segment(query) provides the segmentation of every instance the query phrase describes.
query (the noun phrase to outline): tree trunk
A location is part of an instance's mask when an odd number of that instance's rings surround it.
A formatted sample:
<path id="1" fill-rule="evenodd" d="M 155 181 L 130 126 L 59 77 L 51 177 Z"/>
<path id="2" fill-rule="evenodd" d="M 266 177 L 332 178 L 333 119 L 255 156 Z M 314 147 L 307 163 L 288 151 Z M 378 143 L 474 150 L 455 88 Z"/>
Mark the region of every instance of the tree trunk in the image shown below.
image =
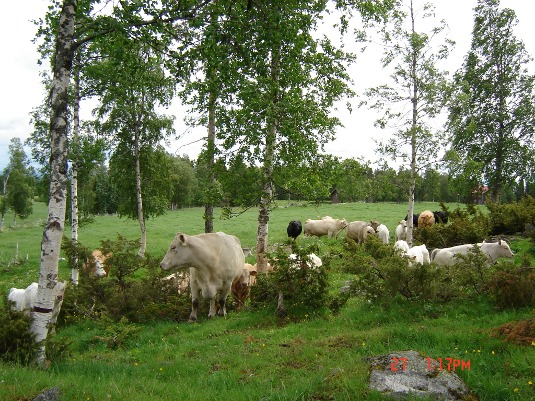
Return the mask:
<path id="1" fill-rule="evenodd" d="M 280 56 L 277 50 L 272 53 L 271 68 L 271 77 L 273 88 L 271 103 L 271 109 L 267 117 L 267 129 L 264 153 L 263 174 L 263 188 L 260 201 L 258 223 L 256 251 L 256 260 L 258 271 L 264 273 L 267 269 L 267 260 L 266 256 L 268 241 L 268 227 L 270 211 L 270 206 L 273 195 L 273 186 L 272 182 L 273 168 L 273 162 L 277 135 L 278 113 L 280 62 Z"/>
<path id="2" fill-rule="evenodd" d="M 78 206 L 77 183 L 78 160 L 79 154 L 77 153 L 72 153 L 74 155 L 71 166 L 71 240 L 76 245 L 78 241 L 78 215 L 79 211 Z M 78 145 L 80 126 L 80 74 L 79 68 L 80 70 L 81 56 L 79 50 L 76 55 L 76 64 L 74 74 L 74 93 L 73 116 L 73 142 Z M 71 281 L 74 285 L 78 285 L 79 277 L 78 263 L 78 258 L 75 257 L 71 271 Z"/>
<path id="3" fill-rule="evenodd" d="M 413 90 L 412 99 L 412 117 L 411 136 L 410 140 L 411 144 L 411 158 L 410 181 L 408 213 L 407 230 L 407 242 L 411 247 L 413 243 L 413 234 L 414 228 L 413 224 L 414 204 L 414 198 L 417 174 L 417 165 L 416 161 L 417 155 L 417 132 L 418 116 L 417 112 L 418 104 L 418 91 L 417 68 L 417 60 L 418 56 L 417 51 L 414 47 L 411 60 L 411 80 Z M 412 25 L 412 33 L 415 34 L 415 27 L 413 5 L 411 0 L 410 9 Z"/>
<path id="4" fill-rule="evenodd" d="M 213 91 L 210 96 L 208 115 L 208 125 L 207 148 L 207 167 L 209 175 L 209 182 L 207 203 L 205 205 L 205 212 L 204 216 L 205 222 L 205 233 L 213 233 L 213 205 L 215 181 L 215 175 L 214 171 L 215 157 L 215 95 Z"/>
<path id="5" fill-rule="evenodd" d="M 135 151 L 135 168 L 136 190 L 136 196 L 138 216 L 138 220 L 140 228 L 141 235 L 140 248 L 138 252 L 138 256 L 143 257 L 145 253 L 146 249 L 146 228 L 144 220 L 143 212 L 142 195 L 141 176 L 140 159 L 139 138 L 140 134 L 139 131 L 139 127 L 135 127 L 135 141 L 134 145 Z"/>
<path id="6" fill-rule="evenodd" d="M 55 50 L 53 77 L 50 99 L 51 105 L 50 138 L 51 147 L 50 168 L 50 181 L 48 213 L 48 218 L 44 228 L 41 249 L 41 259 L 37 298 L 35 306 L 32 312 L 32 320 L 29 331 L 35 336 L 35 340 L 42 344 L 36 356 L 37 365 L 44 366 L 45 358 L 45 342 L 48 332 L 48 325 L 51 317 L 54 302 L 55 288 L 58 284 L 58 265 L 65 220 L 67 185 L 68 115 L 67 111 L 68 101 L 68 91 L 74 51 L 74 30 L 77 5 L 77 0 L 64 0 L 59 21 Z"/>

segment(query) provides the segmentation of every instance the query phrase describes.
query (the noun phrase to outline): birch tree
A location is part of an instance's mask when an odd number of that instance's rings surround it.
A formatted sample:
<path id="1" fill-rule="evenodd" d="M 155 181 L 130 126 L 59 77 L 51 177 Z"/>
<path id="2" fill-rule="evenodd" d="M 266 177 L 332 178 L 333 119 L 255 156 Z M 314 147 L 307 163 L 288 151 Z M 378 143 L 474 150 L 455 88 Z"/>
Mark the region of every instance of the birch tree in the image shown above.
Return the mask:
<path id="1" fill-rule="evenodd" d="M 153 2 L 145 6 L 137 2 L 131 4 L 124 2 L 118 3 L 112 14 L 93 17 L 94 7 L 99 1 L 80 1 L 80 9 L 78 0 L 64 0 L 59 6 L 59 12 L 53 6 L 39 27 L 40 32 L 46 31 L 55 33 L 44 36 L 45 45 L 54 37 L 51 56 L 53 73 L 49 99 L 50 105 L 50 180 L 48 216 L 44 229 L 41 250 L 41 261 L 38 290 L 36 304 L 32 313 L 32 322 L 29 330 L 42 345 L 36 359 L 37 363 L 42 366 L 45 360 L 45 351 L 44 342 L 47 336 L 47 328 L 51 315 L 55 290 L 58 284 L 58 264 L 65 221 L 67 186 L 67 160 L 69 119 L 68 110 L 68 94 L 75 51 L 80 46 L 93 40 L 125 27 L 133 27 L 153 26 L 157 28 L 164 26 L 170 27 L 175 21 L 189 18 L 210 1 L 200 1 L 193 4 L 181 4 L 178 8 L 176 2 L 165 1 L 157 4 L 158 8 L 152 8 Z"/>
<path id="2" fill-rule="evenodd" d="M 43 366 L 45 359 L 45 349 L 44 342 L 48 333 L 48 324 L 52 315 L 52 311 L 58 279 L 58 265 L 65 220 L 67 181 L 67 172 L 68 90 L 70 83 L 70 71 L 75 51 L 74 30 L 77 6 L 77 0 L 64 0 L 60 15 L 55 48 L 52 86 L 50 96 L 51 113 L 50 130 L 51 155 L 50 160 L 50 195 L 48 209 L 48 216 L 44 229 L 41 247 L 41 262 L 36 303 L 32 313 L 32 319 L 30 331 L 35 336 L 35 340 L 42 345 L 36 358 L 38 364 Z"/>
<path id="3" fill-rule="evenodd" d="M 152 175 L 143 175 L 142 161 L 154 155 L 153 151 L 159 143 L 173 133 L 173 118 L 157 113 L 157 106 L 169 106 L 174 92 L 175 80 L 165 74 L 161 57 L 141 42 L 129 38 L 121 33 L 107 36 L 103 43 L 98 44 L 102 60 L 94 64 L 88 73 L 92 75 L 101 97 L 101 104 L 96 111 L 99 120 L 96 124 L 96 129 L 116 144 L 112 158 L 116 166 L 121 165 L 121 174 L 115 177 L 121 184 L 119 214 L 138 219 L 141 237 L 139 256 L 143 256 L 146 249 L 146 217 L 161 214 L 165 211 L 170 195 L 170 183 L 167 190 L 156 185 L 157 177 L 167 172 L 164 168 L 154 169 Z M 128 163 L 118 162 L 116 158 L 126 158 Z M 129 165 L 133 167 L 130 173 L 123 168 Z M 150 190 L 143 190 L 144 185 L 150 186 Z M 126 182 L 134 180 L 133 187 Z"/>
<path id="4" fill-rule="evenodd" d="M 369 99 L 360 103 L 380 112 L 380 116 L 375 123 L 375 127 L 392 129 L 394 133 L 390 140 L 378 142 L 378 153 L 388 155 L 391 159 L 400 161 L 410 169 L 410 181 L 408 193 L 408 202 L 407 241 L 412 245 L 413 231 L 412 216 L 414 212 L 414 197 L 417 177 L 426 169 L 439 159 L 438 154 L 440 147 L 440 131 L 433 128 L 431 123 L 441 112 L 446 94 L 447 84 L 447 72 L 439 70 L 438 62 L 448 57 L 451 48 L 455 43 L 444 37 L 446 22 L 442 20 L 427 32 L 418 29 L 417 24 L 435 16 L 434 7 L 426 2 L 421 9 L 417 9 L 413 0 L 397 2 L 397 13 L 393 14 L 391 22 L 381 28 L 381 37 L 385 46 L 382 62 L 384 68 L 392 67 L 391 79 L 392 83 L 383 85 L 367 90 L 365 96 Z"/>

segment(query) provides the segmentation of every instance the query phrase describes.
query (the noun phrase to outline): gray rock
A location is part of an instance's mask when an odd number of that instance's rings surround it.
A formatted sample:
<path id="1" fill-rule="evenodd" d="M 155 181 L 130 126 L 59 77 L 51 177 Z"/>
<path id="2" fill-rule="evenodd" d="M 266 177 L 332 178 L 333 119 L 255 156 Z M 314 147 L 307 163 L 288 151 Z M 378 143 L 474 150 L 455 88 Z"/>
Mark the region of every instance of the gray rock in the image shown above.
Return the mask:
<path id="1" fill-rule="evenodd" d="M 369 380 L 369 388 L 383 393 L 397 400 L 406 400 L 410 397 L 415 398 L 428 398 L 433 400 L 448 401 L 454 401 L 461 400 L 470 394 L 470 390 L 453 370 L 453 365 L 448 372 L 447 362 L 443 360 L 441 370 L 439 361 L 428 358 L 413 350 L 394 352 L 388 354 L 367 359 L 371 364 L 371 368 Z M 458 366 L 455 370 L 460 370 L 463 366 Z"/>
<path id="2" fill-rule="evenodd" d="M 58 387 L 54 387 L 47 390 L 40 394 L 31 401 L 58 401 L 60 396 L 60 392 Z"/>

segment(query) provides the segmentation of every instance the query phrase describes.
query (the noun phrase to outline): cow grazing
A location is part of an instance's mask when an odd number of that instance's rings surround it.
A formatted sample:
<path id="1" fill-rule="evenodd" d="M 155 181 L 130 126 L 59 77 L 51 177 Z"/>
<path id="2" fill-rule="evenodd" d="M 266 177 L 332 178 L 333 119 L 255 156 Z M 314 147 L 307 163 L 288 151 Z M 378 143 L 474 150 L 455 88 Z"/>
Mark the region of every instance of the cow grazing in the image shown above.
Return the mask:
<path id="1" fill-rule="evenodd" d="M 448 248 L 434 249 L 431 255 L 431 261 L 437 265 L 448 266 L 454 265 L 457 261 L 457 255 L 465 255 L 474 249 L 475 244 L 465 244 Z M 503 257 L 510 258 L 514 256 L 514 255 L 506 241 L 501 240 L 493 243 L 482 242 L 477 244 L 483 254 L 487 256 L 489 264 L 494 263 L 498 258 Z"/>
<path id="2" fill-rule="evenodd" d="M 301 222 L 297 220 L 292 220 L 289 224 L 287 228 L 287 235 L 295 240 L 301 233 L 302 231 L 302 226 Z"/>
<path id="3" fill-rule="evenodd" d="M 359 244 L 363 243 L 366 239 L 368 235 L 376 234 L 374 228 L 369 225 L 369 223 L 362 221 L 354 221 L 349 223 L 347 227 L 347 231 L 346 236 L 352 239 Z"/>
<path id="4" fill-rule="evenodd" d="M 409 256 L 409 266 L 412 266 L 417 263 L 422 264 L 430 264 L 430 256 L 425 244 L 422 245 L 414 246 L 407 251 L 407 255 Z"/>
<path id="5" fill-rule="evenodd" d="M 381 224 L 377 227 L 376 232 L 379 238 L 384 244 L 388 244 L 390 235 L 388 228 L 383 224 Z"/>
<path id="6" fill-rule="evenodd" d="M 326 235 L 330 238 L 334 236 L 337 236 L 340 231 L 347 227 L 347 221 L 344 219 L 335 219 L 328 217 L 330 218 L 324 218 L 320 220 L 313 220 L 309 219 L 305 222 L 304 229 L 304 234 L 308 236 L 316 236 L 320 237 Z"/>
<path id="7" fill-rule="evenodd" d="M 407 254 L 410 248 L 408 244 L 405 240 L 397 240 L 394 245 L 394 248 L 400 251 L 401 254 L 403 255 Z"/>
<path id="8" fill-rule="evenodd" d="M 448 213 L 445 211 L 434 211 L 433 214 L 435 222 L 435 224 L 441 223 L 446 224 L 448 223 Z"/>
<path id="9" fill-rule="evenodd" d="M 418 218 L 418 223 L 417 227 L 420 228 L 424 228 L 433 226 L 435 223 L 435 219 L 433 213 L 434 212 L 428 211 L 430 210 L 426 210 L 421 213 L 420 214 Z"/>
<path id="10" fill-rule="evenodd" d="M 8 301 L 14 302 L 12 309 L 15 311 L 23 312 L 28 315 L 32 312 L 37 301 L 38 283 L 34 282 L 24 289 L 11 288 L 8 297 Z M 51 317 L 49 323 L 49 327 L 51 327 L 51 334 L 55 331 L 54 326 L 60 311 L 64 296 L 66 285 L 66 281 L 58 281 L 54 289 L 54 300 Z"/>
<path id="11" fill-rule="evenodd" d="M 407 223 L 405 220 L 401 220 L 396 228 L 395 235 L 395 237 L 396 241 L 401 240 L 406 240 L 407 238 Z"/>
<path id="12" fill-rule="evenodd" d="M 106 263 L 107 258 L 111 257 L 113 253 L 104 254 L 101 250 L 97 249 L 92 252 L 91 257 L 84 263 L 83 268 L 84 271 L 88 271 L 98 277 L 103 277 L 108 275 L 110 268 Z"/>
<path id="13" fill-rule="evenodd" d="M 208 317 L 212 319 L 215 315 L 226 316 L 226 298 L 231 290 L 232 282 L 242 275 L 245 263 L 245 257 L 238 237 L 219 232 L 217 233 L 205 233 L 191 236 L 181 233 L 177 233 L 160 265 L 164 271 L 190 268 L 190 285 L 192 300 L 192 310 L 188 321 L 192 322 L 196 321 L 201 295 L 210 300 L 210 309 Z M 215 299 L 218 294 L 218 309 L 216 309 Z"/>
<path id="14" fill-rule="evenodd" d="M 255 283 L 256 281 L 257 270 L 255 266 L 245 263 L 242 273 L 239 277 L 234 280 L 232 284 L 231 289 L 235 304 L 236 308 L 239 309 L 245 305 L 246 301 L 250 294 L 251 288 Z"/>

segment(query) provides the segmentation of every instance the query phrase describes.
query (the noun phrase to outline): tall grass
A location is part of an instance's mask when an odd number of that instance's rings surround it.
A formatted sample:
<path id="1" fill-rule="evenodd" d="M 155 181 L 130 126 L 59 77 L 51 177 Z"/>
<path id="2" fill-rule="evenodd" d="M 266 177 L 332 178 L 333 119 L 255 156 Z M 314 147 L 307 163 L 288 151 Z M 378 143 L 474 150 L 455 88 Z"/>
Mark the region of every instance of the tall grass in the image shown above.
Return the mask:
<path id="1" fill-rule="evenodd" d="M 48 387 L 60 387 L 63 400 L 379 400 L 384 398 L 367 389 L 368 364 L 366 358 L 397 350 L 415 349 L 432 358 L 454 358 L 470 361 L 470 370 L 457 372 L 481 400 L 535 400 L 535 373 L 535 346 L 528 347 L 507 343 L 494 335 L 493 328 L 512 320 L 526 319 L 532 315 L 530 309 L 497 311 L 487 299 L 470 302 L 440 304 L 411 302 L 393 295 L 391 302 L 383 305 L 371 304 L 352 297 L 338 315 L 295 322 L 276 318 L 270 309 L 231 311 L 226 318 L 206 319 L 204 309 L 199 323 L 191 324 L 169 321 L 138 325 L 123 321 L 121 325 L 88 320 L 58 328 L 57 341 L 71 341 L 69 357 L 55 361 L 47 371 L 15 365 L 0 366 L 0 400 L 31 399 Z M 328 215 L 350 221 L 377 219 L 389 227 L 392 237 L 396 223 L 406 215 L 406 204 L 348 204 L 344 205 L 296 206 L 275 209 L 270 216 L 270 246 L 286 240 L 286 226 L 290 220 L 313 218 Z M 15 284 L 27 284 L 30 277 L 37 278 L 42 228 L 25 227 L 0 231 L 0 285 L 4 291 Z M 148 221 L 148 252 L 154 256 L 163 255 L 176 232 L 199 233 L 203 228 L 202 209 L 194 208 L 176 211 Z M 87 247 L 98 247 L 101 240 L 114 239 L 119 234 L 129 239 L 139 238 L 137 222 L 111 216 L 97 216 L 94 223 L 80 229 L 80 241 Z M 215 220 L 214 229 L 238 235 L 243 245 L 253 248 L 256 240 L 257 210 L 250 210 L 228 220 Z M 114 350 L 105 339 L 111 329 L 136 328 Z M 28 254 L 28 261 L 21 265 L 7 264 L 17 242 L 21 253 Z M 335 292 L 347 277 L 338 272 L 330 272 Z M 318 242 L 320 249 L 332 240 L 299 237 L 302 243 Z M 416 210 L 438 210 L 438 204 L 417 204 Z M 68 276 L 68 270 L 62 264 L 60 272 L 63 278 Z"/>

